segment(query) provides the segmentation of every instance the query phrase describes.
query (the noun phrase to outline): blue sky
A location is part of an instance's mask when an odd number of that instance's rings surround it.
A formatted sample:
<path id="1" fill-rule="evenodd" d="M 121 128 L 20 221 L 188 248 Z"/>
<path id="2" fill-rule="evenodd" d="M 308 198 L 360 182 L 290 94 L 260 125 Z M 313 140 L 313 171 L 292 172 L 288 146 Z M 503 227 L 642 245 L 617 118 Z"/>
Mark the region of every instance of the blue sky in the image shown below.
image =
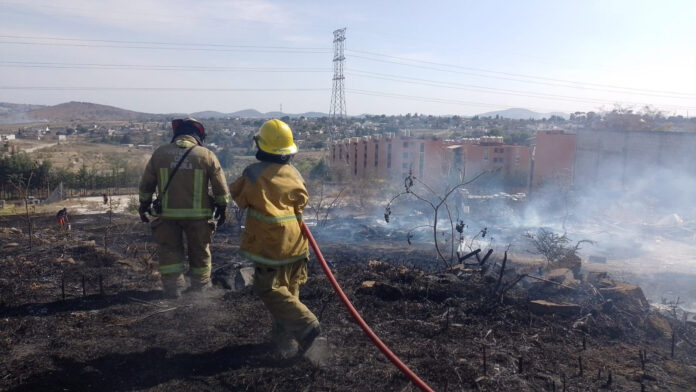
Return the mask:
<path id="1" fill-rule="evenodd" d="M 669 113 L 696 114 L 696 3 L 689 1 L 349 1 L 174 1 L 0 0 L 0 102 L 54 104 L 74 100 L 113 105 L 133 110 L 158 113 L 212 110 L 228 112 L 249 108 L 267 112 L 281 108 L 288 113 L 329 110 L 332 72 L 332 30 L 346 26 L 346 104 L 349 115 L 411 113 L 468 115 L 513 107 L 523 107 L 542 112 L 608 110 L 616 104 L 638 108 L 648 104 Z"/>

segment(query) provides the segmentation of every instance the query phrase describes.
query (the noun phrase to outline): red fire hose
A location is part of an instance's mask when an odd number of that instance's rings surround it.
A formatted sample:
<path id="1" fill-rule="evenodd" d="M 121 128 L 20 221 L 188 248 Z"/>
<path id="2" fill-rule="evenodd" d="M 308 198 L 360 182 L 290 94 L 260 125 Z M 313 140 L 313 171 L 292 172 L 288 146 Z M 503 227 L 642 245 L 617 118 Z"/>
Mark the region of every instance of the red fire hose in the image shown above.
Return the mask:
<path id="1" fill-rule="evenodd" d="M 423 391 L 433 392 L 433 390 L 401 361 L 379 338 L 371 329 L 353 306 L 339 285 L 332 273 L 317 244 L 305 222 L 301 220 L 301 227 L 302 231 L 308 239 L 316 256 L 319 260 L 322 268 L 324 272 L 330 281 L 332 286 L 351 315 L 359 325 L 364 332 L 386 357 L 398 368 L 419 388 Z"/>

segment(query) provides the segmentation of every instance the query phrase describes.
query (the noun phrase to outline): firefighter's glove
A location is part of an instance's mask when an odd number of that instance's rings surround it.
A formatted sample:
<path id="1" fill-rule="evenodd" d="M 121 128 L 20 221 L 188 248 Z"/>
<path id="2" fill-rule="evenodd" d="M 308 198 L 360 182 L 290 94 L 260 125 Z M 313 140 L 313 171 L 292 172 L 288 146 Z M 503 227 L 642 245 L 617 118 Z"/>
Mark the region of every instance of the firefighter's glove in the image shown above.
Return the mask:
<path id="1" fill-rule="evenodd" d="M 139 215 L 142 222 L 147 223 L 149 222 L 149 219 L 146 214 L 148 214 L 152 215 L 151 205 L 150 201 L 145 202 L 141 201 L 138 210 Z"/>
<path id="2" fill-rule="evenodd" d="M 221 226 L 225 223 L 226 219 L 226 206 L 222 206 L 216 205 L 215 208 L 214 218 L 217 220 L 217 227 Z"/>

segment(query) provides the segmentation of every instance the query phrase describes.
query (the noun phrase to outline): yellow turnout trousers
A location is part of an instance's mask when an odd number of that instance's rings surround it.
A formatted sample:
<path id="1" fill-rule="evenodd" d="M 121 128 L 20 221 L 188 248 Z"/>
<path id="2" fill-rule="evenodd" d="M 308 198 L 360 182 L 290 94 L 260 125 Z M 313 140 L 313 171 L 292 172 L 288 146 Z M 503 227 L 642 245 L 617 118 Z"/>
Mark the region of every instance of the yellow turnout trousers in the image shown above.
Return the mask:
<path id="1" fill-rule="evenodd" d="M 254 291 L 261 299 L 271 314 L 274 321 L 274 335 L 285 333 L 294 338 L 299 340 L 304 337 L 307 332 L 319 325 L 317 318 L 299 299 L 299 286 L 307 282 L 307 260 L 303 259 L 292 263 L 271 267 L 260 264 L 255 264 Z"/>

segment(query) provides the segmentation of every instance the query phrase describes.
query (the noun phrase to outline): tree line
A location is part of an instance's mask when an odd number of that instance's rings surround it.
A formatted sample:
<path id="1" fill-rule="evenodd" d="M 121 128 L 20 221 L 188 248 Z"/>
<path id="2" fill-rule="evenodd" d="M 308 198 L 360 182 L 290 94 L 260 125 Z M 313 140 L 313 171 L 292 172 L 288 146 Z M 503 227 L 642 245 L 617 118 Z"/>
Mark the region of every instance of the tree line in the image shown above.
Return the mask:
<path id="1" fill-rule="evenodd" d="M 27 196 L 31 195 L 41 198 L 49 197 L 50 191 L 62 182 L 65 189 L 73 190 L 77 195 L 87 195 L 91 191 L 115 188 L 137 188 L 143 168 L 141 166 L 122 161 L 115 162 L 111 168 L 106 170 L 99 170 L 83 165 L 78 171 L 71 171 L 67 169 L 53 167 L 50 161 L 46 160 L 41 161 L 33 159 L 27 154 L 23 152 L 12 154 L 0 157 L 0 199 L 14 199 L 21 198 L 24 190 L 29 189 Z"/>

